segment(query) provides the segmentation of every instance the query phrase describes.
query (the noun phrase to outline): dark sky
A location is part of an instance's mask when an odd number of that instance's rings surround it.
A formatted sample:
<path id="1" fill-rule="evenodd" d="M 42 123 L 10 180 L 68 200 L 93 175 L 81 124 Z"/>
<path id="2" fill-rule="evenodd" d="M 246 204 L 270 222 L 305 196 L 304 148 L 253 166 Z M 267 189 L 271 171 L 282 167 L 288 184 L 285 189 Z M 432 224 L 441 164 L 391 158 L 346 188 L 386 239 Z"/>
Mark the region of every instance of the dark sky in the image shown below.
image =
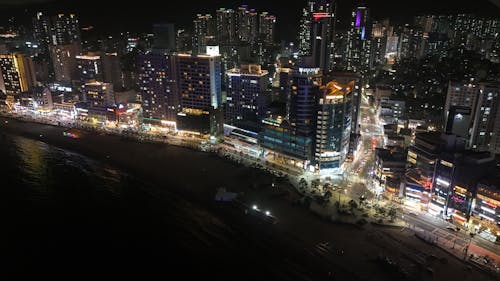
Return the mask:
<path id="1" fill-rule="evenodd" d="M 82 24 L 90 24 L 96 26 L 96 31 L 100 30 L 104 32 L 115 31 L 149 31 L 152 22 L 174 22 L 181 26 L 191 27 L 193 18 L 196 13 L 209 13 L 220 7 L 235 8 L 242 4 L 247 4 L 258 11 L 267 11 L 278 16 L 278 39 L 295 39 L 297 30 L 300 12 L 306 0 L 248 0 L 244 1 L 238 0 L 193 0 L 189 1 L 175 0 L 138 0 L 136 5 L 127 6 L 126 1 L 102 0 L 0 0 L 0 22 L 8 16 L 15 15 L 32 15 L 36 10 L 47 9 L 52 12 L 67 11 L 75 12 L 80 16 Z M 446 13 L 467 12 L 495 16 L 500 14 L 500 9 L 490 2 L 499 0 L 478 0 L 472 1 L 444 0 L 368 0 L 364 2 L 372 9 L 372 16 L 376 19 L 389 17 L 399 21 L 409 22 L 413 15 L 425 13 Z M 349 12 L 356 0 L 339 0 L 337 4 L 339 8 L 338 16 L 341 20 L 349 18 Z M 28 3 L 35 3 L 27 6 L 21 4 Z M 167 8 L 160 7 L 159 2 Z M 13 3 L 17 5 L 4 5 Z"/>

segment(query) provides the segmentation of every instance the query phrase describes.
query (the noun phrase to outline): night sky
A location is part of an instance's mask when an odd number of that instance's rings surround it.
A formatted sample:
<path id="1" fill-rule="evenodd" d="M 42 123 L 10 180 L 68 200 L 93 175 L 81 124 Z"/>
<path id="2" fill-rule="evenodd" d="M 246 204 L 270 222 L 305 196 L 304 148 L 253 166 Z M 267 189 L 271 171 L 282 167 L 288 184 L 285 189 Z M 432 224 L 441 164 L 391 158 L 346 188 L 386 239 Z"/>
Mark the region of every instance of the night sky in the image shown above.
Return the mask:
<path id="1" fill-rule="evenodd" d="M 300 12 L 306 0 L 290 0 L 286 1 L 278 0 L 217 0 L 211 1 L 207 0 L 175 1 L 175 8 L 173 4 L 170 9 L 158 8 L 158 0 L 140 0 L 136 6 L 124 7 L 124 1 L 90 0 L 73 1 L 63 0 L 50 1 L 44 0 L 0 0 L 0 13 L 2 17 L 0 24 L 9 16 L 16 15 L 20 18 L 27 18 L 39 9 L 46 10 L 51 12 L 68 11 L 76 12 L 80 17 L 83 25 L 94 25 L 97 31 L 107 32 L 122 31 L 150 31 L 152 22 L 173 22 L 182 27 L 191 28 L 192 20 L 197 13 L 212 13 L 219 7 L 234 8 L 242 4 L 247 4 L 258 11 L 267 11 L 278 16 L 277 39 L 293 40 L 296 36 Z M 372 15 L 374 19 L 390 17 L 398 22 L 409 22 L 413 15 L 425 13 L 446 13 L 467 12 L 492 16 L 500 14 L 500 8 L 491 3 L 499 0 L 480 0 L 472 1 L 442 0 L 421 0 L 417 1 L 397 0 L 369 0 L 364 2 L 372 9 Z M 349 17 L 350 10 L 356 1 L 350 0 L 340 0 L 338 4 L 339 10 L 338 15 L 345 25 L 346 21 Z M 172 1 L 163 0 L 167 7 Z M 31 3 L 29 6 L 21 4 Z M 14 3 L 17 5 L 5 5 Z"/>

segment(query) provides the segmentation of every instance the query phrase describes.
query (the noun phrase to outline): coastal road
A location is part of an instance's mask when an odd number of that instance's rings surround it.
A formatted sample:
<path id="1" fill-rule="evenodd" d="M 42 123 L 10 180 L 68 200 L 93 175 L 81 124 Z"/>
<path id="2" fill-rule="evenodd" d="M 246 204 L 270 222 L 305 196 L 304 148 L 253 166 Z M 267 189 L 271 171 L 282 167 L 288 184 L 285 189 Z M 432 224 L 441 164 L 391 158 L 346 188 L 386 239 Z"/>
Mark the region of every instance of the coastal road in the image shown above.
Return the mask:
<path id="1" fill-rule="evenodd" d="M 335 280 L 391 280 L 390 273 L 375 261 L 379 254 L 390 257 L 405 267 L 412 267 L 414 254 L 423 252 L 431 254 L 436 251 L 433 247 L 416 240 L 418 247 L 410 247 L 398 241 L 400 235 L 394 238 L 379 234 L 378 230 L 362 228 L 354 225 L 334 224 L 311 213 L 307 207 L 276 196 L 270 187 L 273 177 L 259 170 L 247 168 L 209 154 L 162 144 L 140 143 L 113 136 L 94 134 L 76 141 L 62 136 L 63 129 L 51 126 L 25 123 L 14 120 L 7 125 L 2 125 L 2 129 L 31 138 L 40 139 L 38 134 L 43 133 L 42 141 L 73 151 L 84 154 L 154 183 L 151 187 L 157 191 L 168 190 L 176 193 L 191 201 L 186 207 L 190 211 L 190 204 L 205 206 L 210 213 L 217 204 L 212 200 L 216 189 L 222 186 L 233 192 L 243 193 L 248 200 L 269 209 L 280 221 L 275 225 L 265 226 L 246 221 L 242 227 L 241 217 L 224 210 L 216 211 L 220 220 L 201 219 L 192 223 L 202 229 L 209 229 L 214 224 L 224 225 L 224 233 L 230 233 L 234 228 L 238 236 L 243 238 L 233 246 L 238 250 L 243 245 L 252 245 L 259 260 L 265 259 L 273 265 L 278 264 L 277 274 L 292 271 L 301 266 L 308 265 L 301 272 L 314 272 L 340 274 Z M 463 281 L 474 280 L 491 280 L 486 274 L 476 270 L 472 270 L 473 276 L 467 276 L 467 270 L 462 263 L 451 259 L 448 264 L 439 264 L 434 267 L 435 273 L 434 280 L 447 280 L 459 278 Z M 326 252 L 317 247 L 327 241 L 333 247 Z M 308 280 L 304 278 L 280 278 L 284 280 Z M 255 182 L 263 188 L 251 188 Z M 322 278 L 310 278 L 309 280 L 325 280 L 326 276 Z M 219 244 L 227 248 L 227 243 L 223 241 Z M 255 271 L 252 263 L 247 266 Z M 234 261 L 235 264 L 241 267 L 241 263 Z M 211 242 L 213 238 L 207 238 L 207 242 Z M 291 266 L 283 266 L 290 261 Z M 216 248 L 216 253 L 222 253 Z"/>

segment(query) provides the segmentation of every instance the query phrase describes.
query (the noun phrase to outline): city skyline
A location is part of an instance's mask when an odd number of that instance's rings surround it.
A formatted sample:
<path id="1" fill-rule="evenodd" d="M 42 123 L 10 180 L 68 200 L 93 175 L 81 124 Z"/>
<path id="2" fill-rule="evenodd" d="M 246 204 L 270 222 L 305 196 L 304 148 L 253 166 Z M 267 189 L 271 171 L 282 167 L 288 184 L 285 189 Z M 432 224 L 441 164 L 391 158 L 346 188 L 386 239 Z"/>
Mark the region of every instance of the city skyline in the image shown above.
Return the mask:
<path id="1" fill-rule="evenodd" d="M 114 277 L 160 273 L 192 280 L 338 280 L 487 281 L 500 277 L 500 14 L 491 2 L 455 4 L 450 1 L 425 1 L 406 3 L 391 1 L 349 1 L 349 6 L 330 0 L 282 1 L 224 1 L 182 2 L 163 9 L 153 0 L 134 3 L 132 9 L 120 3 L 89 0 L 72 3 L 65 1 L 26 0 L 0 9 L 0 59 L 0 169 L 2 176 L 0 203 L 5 216 L 0 249 L 8 255 L 7 273 L 17 277 L 32 274 L 44 280 L 44 274 L 74 272 L 96 275 L 104 271 Z"/>
<path id="2" fill-rule="evenodd" d="M 42 10 L 47 10 L 52 13 L 63 12 L 78 12 L 83 25 L 92 25 L 101 33 L 113 33 L 129 31 L 136 32 L 150 32 L 154 23 L 173 23 L 182 28 L 191 29 L 191 24 L 196 14 L 215 13 L 215 10 L 222 7 L 235 9 L 239 6 L 246 4 L 261 12 L 266 11 L 277 16 L 278 20 L 277 31 L 277 39 L 296 42 L 301 11 L 307 1 L 288 1 L 286 10 L 282 8 L 283 3 L 276 1 L 265 2 L 257 1 L 243 1 L 223 0 L 215 4 L 205 1 L 199 3 L 194 7 L 188 2 L 182 2 L 176 3 L 177 12 L 166 12 L 160 9 L 155 9 L 155 1 L 151 0 L 142 1 L 140 5 L 132 9 L 126 9 L 111 17 L 102 9 L 94 9 L 103 1 L 91 0 L 84 2 L 70 2 L 59 0 L 34 0 L 34 2 L 27 2 L 7 1 L 0 4 L 0 14 L 8 10 L 10 11 L 3 16 L 7 19 L 14 15 L 10 12 L 15 9 L 16 15 L 25 21 L 30 19 L 30 14 Z M 379 19 L 389 18 L 399 23 L 408 22 L 410 17 L 422 14 L 436 14 L 475 13 L 479 15 L 495 16 L 500 9 L 500 5 L 488 0 L 480 0 L 482 4 L 468 2 L 444 1 L 414 1 L 407 3 L 395 0 L 388 1 L 360 1 L 361 4 L 366 3 L 371 7 L 374 19 Z M 338 14 L 342 24 L 338 27 L 343 29 L 347 28 L 351 10 L 356 3 L 352 2 L 344 4 L 339 1 Z M 118 3 L 113 0 L 108 2 L 110 6 Z M 289 22 L 298 23 L 291 26 L 287 24 Z"/>

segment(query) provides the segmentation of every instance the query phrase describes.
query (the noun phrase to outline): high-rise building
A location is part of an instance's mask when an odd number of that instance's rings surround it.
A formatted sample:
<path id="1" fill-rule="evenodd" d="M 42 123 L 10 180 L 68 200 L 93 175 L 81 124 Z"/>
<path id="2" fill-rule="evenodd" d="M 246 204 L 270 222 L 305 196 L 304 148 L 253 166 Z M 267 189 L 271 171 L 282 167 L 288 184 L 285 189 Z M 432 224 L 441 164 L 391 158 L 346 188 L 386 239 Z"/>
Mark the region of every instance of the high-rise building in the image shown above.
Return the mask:
<path id="1" fill-rule="evenodd" d="M 301 56 L 311 56 L 315 67 L 319 67 L 325 72 L 333 70 L 334 64 L 334 57 L 335 51 L 334 47 L 335 35 L 335 3 L 330 0 L 316 0 L 314 1 L 308 1 L 306 7 L 303 11 L 299 33 L 299 52 Z"/>
<path id="2" fill-rule="evenodd" d="M 354 86 L 350 90 L 352 94 L 351 127 L 351 134 L 357 134 L 360 132 L 359 117 L 360 113 L 361 97 L 361 77 L 359 74 L 349 71 L 335 71 L 331 73 L 331 77 L 326 80 L 334 80 L 341 84 L 347 85 L 353 82 Z"/>
<path id="3" fill-rule="evenodd" d="M 120 62 L 120 58 L 116 52 L 111 53 L 107 52 L 102 56 L 103 75 L 104 77 L 104 82 L 111 83 L 114 90 L 119 91 L 120 89 L 125 87 L 123 80 Z"/>
<path id="4" fill-rule="evenodd" d="M 236 15 L 237 19 L 237 34 L 238 38 L 241 42 L 252 43 L 256 41 L 258 33 L 258 16 L 255 9 L 250 9 L 247 5 L 243 5 L 238 7 Z"/>
<path id="5" fill-rule="evenodd" d="M 48 46 L 52 43 L 51 36 L 51 27 L 50 18 L 41 12 L 37 12 L 33 20 L 33 24 L 34 38 L 38 44 L 40 48 L 42 53 L 48 55 Z"/>
<path id="6" fill-rule="evenodd" d="M 221 60 L 219 55 L 199 55 L 179 54 L 175 56 L 175 72 L 180 100 L 181 110 L 177 116 L 177 127 L 181 130 L 193 131 L 210 136 L 216 139 L 222 135 L 223 131 L 223 115 L 221 85 Z"/>
<path id="7" fill-rule="evenodd" d="M 275 38 L 275 34 L 276 18 L 274 15 L 271 15 L 266 12 L 264 12 L 260 14 L 259 25 L 259 35 L 263 41 L 267 44 L 271 44 L 274 43 Z"/>
<path id="8" fill-rule="evenodd" d="M 372 27 L 372 33 L 371 54 L 372 58 L 371 59 L 375 65 L 383 65 L 386 61 L 386 55 L 389 51 L 390 48 L 395 49 L 394 52 L 397 52 L 397 39 L 395 40 L 396 42 L 395 46 L 391 46 L 389 42 L 389 38 L 393 38 L 392 33 L 391 26 L 389 25 L 389 21 L 390 20 L 386 19 L 382 21 L 374 21 Z M 391 41 L 392 45 L 395 44 Z"/>
<path id="9" fill-rule="evenodd" d="M 171 52 L 174 52 L 176 49 L 176 32 L 175 25 L 170 23 L 164 23 L 162 24 L 153 24 L 153 31 L 154 36 L 153 49 L 159 49 Z"/>
<path id="10" fill-rule="evenodd" d="M 0 89 L 8 96 L 15 96 L 23 92 L 27 92 L 31 87 L 35 86 L 36 81 L 34 67 L 31 58 L 19 53 L 15 53 L 13 54 L 0 54 L 0 70 L 1 74 Z"/>
<path id="11" fill-rule="evenodd" d="M 316 111 L 319 94 L 319 90 L 322 83 L 322 76 L 321 69 L 315 68 L 302 67 L 295 71 L 291 75 L 291 90 L 289 102 L 289 121 L 291 126 L 295 129 L 295 134 L 306 137 L 313 137 L 315 131 Z"/>
<path id="12" fill-rule="evenodd" d="M 314 11 L 315 2 L 312 0 L 308 0 L 306 7 L 303 8 L 300 22 L 299 33 L 299 39 L 298 37 L 299 45 L 299 54 L 302 56 L 310 56 L 312 51 L 312 38 L 311 36 L 313 19 L 312 14 Z"/>
<path id="13" fill-rule="evenodd" d="M 369 9 L 363 6 L 358 6 L 353 10 L 352 14 L 350 27 L 348 33 L 346 56 L 347 56 L 347 70 L 351 70 L 365 75 L 371 67 L 371 44 L 372 28 Z"/>
<path id="14" fill-rule="evenodd" d="M 194 26 L 193 43 L 192 42 L 193 53 L 198 54 L 204 54 L 209 40 L 215 35 L 215 22 L 210 14 L 202 15 L 203 14 L 198 14 L 196 19 L 193 22 Z"/>
<path id="15" fill-rule="evenodd" d="M 473 115 L 474 117 L 478 95 L 478 86 L 474 83 L 467 83 L 450 81 L 448 85 L 447 95 L 444 110 L 447 132 L 452 133 L 467 138 L 469 138 L 470 129 L 472 125 Z M 463 110 L 457 111 L 460 107 Z"/>
<path id="16" fill-rule="evenodd" d="M 55 81 L 59 81 L 70 82 L 73 80 L 77 79 L 76 68 L 77 70 L 76 61 L 76 57 L 81 51 L 80 45 L 76 43 L 74 43 L 67 45 L 56 45 L 50 47 L 51 56 L 53 64 L 55 77 Z"/>
<path id="17" fill-rule="evenodd" d="M 137 59 L 138 80 L 143 106 L 143 116 L 148 120 L 164 120 L 175 121 L 178 110 L 179 110 L 176 86 L 173 78 L 171 57 L 160 52 L 152 52 L 139 55 Z"/>
<path id="18" fill-rule="evenodd" d="M 75 56 L 78 70 L 78 74 L 81 82 L 86 82 L 99 81 L 103 81 L 104 76 L 103 73 L 103 68 L 100 53 L 89 53 Z"/>
<path id="19" fill-rule="evenodd" d="M 89 107 L 104 108 L 115 105 L 115 101 L 113 88 L 111 84 L 107 83 L 99 82 L 91 82 L 85 83 L 82 87 L 82 91 L 84 94 L 84 100 L 88 103 Z"/>
<path id="20" fill-rule="evenodd" d="M 316 169 L 321 173 L 335 174 L 343 172 L 343 165 L 348 154 L 351 131 L 351 125 L 352 99 L 355 82 L 352 81 L 348 84 L 341 84 L 335 81 L 331 81 L 321 88 L 322 94 L 318 101 L 317 110 L 316 131 L 314 150 L 314 162 Z"/>
<path id="21" fill-rule="evenodd" d="M 423 35 L 422 31 L 418 28 L 413 27 L 407 24 L 401 28 L 398 32 L 399 38 L 399 58 L 418 58 L 422 57 L 423 53 L 422 46 L 423 39 Z"/>
<path id="22" fill-rule="evenodd" d="M 489 151 L 495 153 L 500 153 L 500 83 L 479 83 L 479 94 L 472 127 L 470 143 L 472 149 L 480 151 Z"/>
<path id="23" fill-rule="evenodd" d="M 267 70 L 262 70 L 260 65 L 242 65 L 240 69 L 232 69 L 225 72 L 228 77 L 227 96 L 225 115 L 225 123 L 237 125 L 238 122 L 243 121 L 250 121 L 259 122 L 266 112 L 266 105 L 268 97 L 269 79 Z"/>
<path id="24" fill-rule="evenodd" d="M 448 132 L 455 133 L 463 137 L 468 139 L 468 147 L 474 150 L 480 151 L 484 150 L 496 153 L 500 151 L 499 135 L 500 131 L 500 122 L 497 121 L 500 116 L 500 85 L 497 83 L 475 83 L 449 82 L 447 97 L 445 106 L 446 122 L 446 128 Z"/>
<path id="25" fill-rule="evenodd" d="M 81 39 L 79 23 L 77 16 L 74 14 L 58 14 L 52 18 L 52 24 L 51 41 L 53 45 L 67 45 L 73 43 L 80 43 Z"/>
<path id="26" fill-rule="evenodd" d="M 236 31 L 236 19 L 234 10 L 221 8 L 216 11 L 216 22 L 217 38 L 218 42 L 223 43 L 235 43 L 237 38 Z"/>

